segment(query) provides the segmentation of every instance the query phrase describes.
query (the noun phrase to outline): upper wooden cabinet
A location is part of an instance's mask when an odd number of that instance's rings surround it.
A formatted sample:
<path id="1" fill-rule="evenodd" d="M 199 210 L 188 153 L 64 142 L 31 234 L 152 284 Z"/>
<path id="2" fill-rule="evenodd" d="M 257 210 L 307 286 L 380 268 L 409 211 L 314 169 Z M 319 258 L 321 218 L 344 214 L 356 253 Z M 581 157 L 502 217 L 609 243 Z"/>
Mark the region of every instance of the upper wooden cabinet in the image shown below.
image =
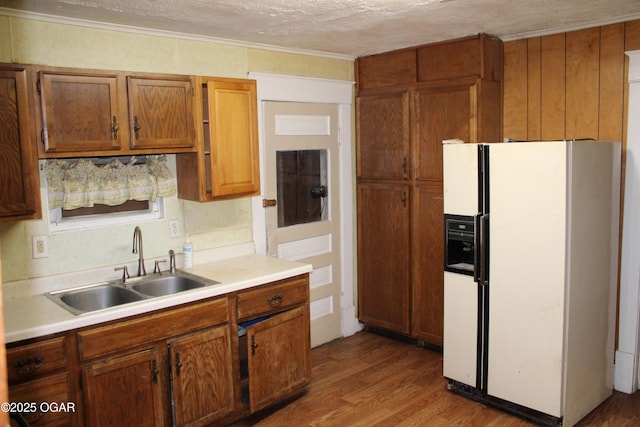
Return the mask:
<path id="1" fill-rule="evenodd" d="M 402 90 L 361 96 L 356 99 L 356 112 L 357 116 L 356 125 L 359 144 L 357 146 L 357 177 L 362 178 L 406 179 L 408 175 L 409 161 L 410 137 L 409 90 Z"/>
<path id="2" fill-rule="evenodd" d="M 455 79 L 467 77 L 474 77 L 487 80 L 502 81 L 503 71 L 503 42 L 498 38 L 483 34 L 475 36 L 426 45 L 416 48 L 417 76 L 417 82 L 424 82 Z"/>
<path id="3" fill-rule="evenodd" d="M 39 98 L 37 103 L 41 118 L 40 129 L 41 146 L 39 151 L 41 157 L 58 157 L 114 155 L 194 151 L 196 138 L 194 115 L 195 101 L 192 76 L 145 74 L 74 69 L 47 68 L 39 71 L 37 85 Z"/>
<path id="4" fill-rule="evenodd" d="M 259 178 L 259 167 L 256 82 L 252 80 L 236 79 L 218 79 L 197 77 L 198 89 L 196 99 L 199 106 L 197 113 L 199 146 L 197 152 L 177 155 L 178 196 L 184 199 L 198 201 L 206 201 L 258 194 L 260 189 Z"/>
<path id="5" fill-rule="evenodd" d="M 161 79 L 134 77 L 128 76 L 127 80 L 128 84 L 129 120 L 131 139 L 131 148 L 135 149 L 154 148 L 162 147 L 167 148 L 188 148 L 195 146 L 194 98 L 194 90 L 191 78 L 187 76 L 183 76 L 170 79 Z"/>
<path id="6" fill-rule="evenodd" d="M 42 138 L 45 152 L 54 153 L 120 150 L 123 136 L 121 126 L 124 119 L 119 102 L 118 80 L 117 75 L 66 75 L 41 72 L 39 76 L 40 97 L 43 126 Z"/>
<path id="7" fill-rule="evenodd" d="M 0 222 L 24 219 L 33 219 L 41 217 L 41 213 L 37 156 L 34 144 L 33 106 L 28 95 L 28 69 L 24 67 L 6 66 L 0 64 Z"/>
<path id="8" fill-rule="evenodd" d="M 417 77 L 416 48 L 403 49 L 403 50 L 387 52 L 358 58 L 356 62 L 357 86 L 358 90 L 362 90 L 374 88 L 398 86 L 404 86 L 416 83 Z"/>
<path id="9" fill-rule="evenodd" d="M 476 79 L 464 80 L 440 85 L 417 87 L 412 90 L 412 119 L 411 123 L 413 147 L 414 172 L 413 176 L 418 180 L 441 180 L 443 171 L 442 166 L 442 140 L 447 139 L 459 139 L 466 142 L 482 142 L 499 141 L 501 136 L 501 99 L 502 95 L 500 82 Z"/>
<path id="10" fill-rule="evenodd" d="M 387 87 L 405 87 L 412 84 L 472 77 L 489 80 L 502 81 L 503 69 L 503 47 L 500 39 L 484 34 L 479 35 L 377 54 L 358 58 L 356 63 L 357 83 L 358 91 Z"/>

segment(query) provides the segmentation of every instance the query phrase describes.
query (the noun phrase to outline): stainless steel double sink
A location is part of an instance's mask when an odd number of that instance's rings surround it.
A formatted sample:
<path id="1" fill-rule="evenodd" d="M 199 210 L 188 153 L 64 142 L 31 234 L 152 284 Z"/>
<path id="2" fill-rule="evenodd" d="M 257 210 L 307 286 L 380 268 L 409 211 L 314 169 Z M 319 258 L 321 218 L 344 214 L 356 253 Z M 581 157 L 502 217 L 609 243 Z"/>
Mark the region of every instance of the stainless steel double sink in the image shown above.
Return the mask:
<path id="1" fill-rule="evenodd" d="M 175 273 L 167 274 L 155 274 L 127 279 L 125 283 L 121 279 L 103 282 L 47 293 L 46 296 L 59 305 L 76 315 L 87 313 L 156 297 L 165 296 L 213 285 L 220 283 L 180 271 Z"/>

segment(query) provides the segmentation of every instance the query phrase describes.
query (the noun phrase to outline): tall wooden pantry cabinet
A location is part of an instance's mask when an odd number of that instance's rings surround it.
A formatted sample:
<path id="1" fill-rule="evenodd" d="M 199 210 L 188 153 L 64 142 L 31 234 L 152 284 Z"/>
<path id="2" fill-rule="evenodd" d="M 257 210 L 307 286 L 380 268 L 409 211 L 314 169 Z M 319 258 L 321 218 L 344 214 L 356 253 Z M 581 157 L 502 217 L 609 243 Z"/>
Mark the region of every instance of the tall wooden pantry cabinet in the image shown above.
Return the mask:
<path id="1" fill-rule="evenodd" d="M 444 239 L 442 177 L 442 139 L 460 139 L 466 142 L 497 141 L 501 139 L 502 119 L 502 41 L 492 36 L 480 35 L 358 58 L 356 62 L 357 90 L 356 107 L 357 153 L 358 306 L 359 320 L 368 326 L 400 334 L 431 345 L 442 346 L 443 328 L 443 263 Z"/>

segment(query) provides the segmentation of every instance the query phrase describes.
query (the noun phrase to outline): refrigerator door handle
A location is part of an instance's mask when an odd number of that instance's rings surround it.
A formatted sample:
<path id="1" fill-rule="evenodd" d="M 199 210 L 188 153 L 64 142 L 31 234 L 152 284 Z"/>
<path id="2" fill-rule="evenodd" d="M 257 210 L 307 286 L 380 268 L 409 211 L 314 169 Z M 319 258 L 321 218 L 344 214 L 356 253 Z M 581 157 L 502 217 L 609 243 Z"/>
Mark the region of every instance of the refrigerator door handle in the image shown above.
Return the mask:
<path id="1" fill-rule="evenodd" d="M 481 273 L 481 241 L 482 241 L 481 234 L 481 220 L 483 214 L 479 213 L 474 216 L 474 267 L 473 272 L 474 282 L 480 283 Z"/>
<path id="2" fill-rule="evenodd" d="M 489 214 L 485 214 L 479 217 L 479 223 L 480 234 L 479 243 L 479 259 L 480 271 L 478 275 L 478 282 L 481 286 L 488 284 L 488 238 Z"/>

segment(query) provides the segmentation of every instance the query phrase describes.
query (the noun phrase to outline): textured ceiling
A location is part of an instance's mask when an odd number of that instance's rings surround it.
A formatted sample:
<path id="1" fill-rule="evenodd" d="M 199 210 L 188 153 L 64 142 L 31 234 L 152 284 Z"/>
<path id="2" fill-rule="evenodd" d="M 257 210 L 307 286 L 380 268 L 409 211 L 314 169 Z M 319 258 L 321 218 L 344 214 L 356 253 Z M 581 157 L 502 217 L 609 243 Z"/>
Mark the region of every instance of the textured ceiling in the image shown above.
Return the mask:
<path id="1" fill-rule="evenodd" d="M 521 37 L 565 31 L 640 18 L 640 0 L 0 0 L 0 6 L 52 15 L 83 19 L 151 29 L 171 31 L 283 48 L 355 57 L 485 32 L 507 40 Z"/>

